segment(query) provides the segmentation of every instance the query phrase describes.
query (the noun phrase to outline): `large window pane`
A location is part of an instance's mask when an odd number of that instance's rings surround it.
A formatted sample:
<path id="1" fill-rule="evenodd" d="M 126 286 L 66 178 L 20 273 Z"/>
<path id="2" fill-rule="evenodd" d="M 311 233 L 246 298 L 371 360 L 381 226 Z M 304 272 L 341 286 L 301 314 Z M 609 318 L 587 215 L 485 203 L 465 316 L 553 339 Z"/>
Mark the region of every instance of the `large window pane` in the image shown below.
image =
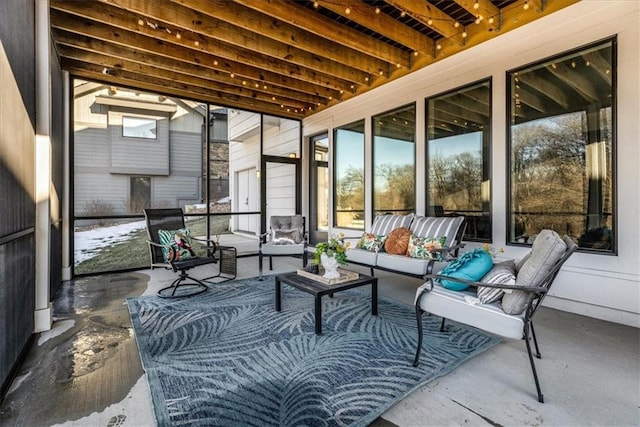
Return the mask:
<path id="1" fill-rule="evenodd" d="M 391 213 L 403 214 L 415 211 L 415 104 L 373 117 L 373 204 L 374 216 L 378 214 Z"/>
<path id="2" fill-rule="evenodd" d="M 334 226 L 339 227 L 364 230 L 364 120 L 355 123 L 334 129 Z"/>
<path id="3" fill-rule="evenodd" d="M 510 188 L 511 192 L 509 241 L 513 243 L 529 243 L 540 230 L 547 228 L 572 236 L 581 248 L 606 252 L 615 251 L 614 205 L 614 151 L 615 65 L 614 40 L 609 40 L 508 73 L 511 123 L 510 130 Z"/>
<path id="4" fill-rule="evenodd" d="M 428 121 L 427 140 L 428 172 L 427 187 L 428 191 L 427 206 L 427 214 L 432 216 L 449 215 L 464 215 L 467 221 L 465 240 L 489 241 L 491 237 L 490 192 L 490 162 L 491 84 L 490 79 L 431 98 L 427 99 L 427 117 Z"/>

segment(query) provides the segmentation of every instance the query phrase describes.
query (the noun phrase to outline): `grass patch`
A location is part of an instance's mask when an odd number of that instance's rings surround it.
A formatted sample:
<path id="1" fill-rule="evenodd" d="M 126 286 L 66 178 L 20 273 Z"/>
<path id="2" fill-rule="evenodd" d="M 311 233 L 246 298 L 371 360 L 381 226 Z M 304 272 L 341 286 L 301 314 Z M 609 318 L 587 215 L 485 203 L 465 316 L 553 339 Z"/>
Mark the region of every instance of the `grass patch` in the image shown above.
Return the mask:
<path id="1" fill-rule="evenodd" d="M 74 269 L 74 273 L 79 274 L 88 274 L 133 268 L 146 268 L 150 266 L 150 261 L 146 229 L 142 229 L 129 234 L 129 240 L 113 244 L 100 249 L 97 254 L 90 258 L 75 265 Z M 206 236 L 206 223 L 205 218 L 188 219 L 187 225 L 191 232 L 192 236 Z M 195 243 L 194 248 L 198 254 L 204 254 L 206 250 L 199 248 L 199 243 Z"/>

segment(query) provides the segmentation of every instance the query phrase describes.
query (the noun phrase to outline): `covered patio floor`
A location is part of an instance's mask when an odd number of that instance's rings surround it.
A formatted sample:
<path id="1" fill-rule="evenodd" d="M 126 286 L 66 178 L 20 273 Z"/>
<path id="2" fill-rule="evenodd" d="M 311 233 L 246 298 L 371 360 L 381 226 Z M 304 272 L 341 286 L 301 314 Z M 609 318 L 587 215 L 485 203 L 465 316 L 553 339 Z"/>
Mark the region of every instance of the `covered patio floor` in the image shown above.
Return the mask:
<path id="1" fill-rule="evenodd" d="M 529 425 L 568 426 L 636 426 L 640 424 L 640 343 L 638 329 L 543 307 L 536 316 L 536 329 L 543 357 L 537 364 L 546 403 L 537 402 L 524 344 L 517 341 L 507 341 L 470 360 L 449 374 L 422 387 L 401 401 L 374 422 L 373 426 L 472 425 L 512 426 Z M 157 269 L 76 279 L 63 285 L 55 298 L 55 320 L 52 330 L 38 335 L 22 368 L 0 410 L 0 424 L 4 426 L 150 426 L 154 424 L 148 389 L 132 333 L 128 311 L 124 302 L 126 297 L 154 293 L 173 279 L 172 273 Z M 419 280 L 380 272 L 380 295 L 412 304 Z M 238 259 L 239 278 L 257 276 L 257 261 L 254 256 Z M 274 261 L 274 272 L 292 271 L 300 266 L 300 259 L 279 258 Z M 368 271 L 353 267 L 364 274 Z M 408 364 L 413 355 L 407 354 Z"/>

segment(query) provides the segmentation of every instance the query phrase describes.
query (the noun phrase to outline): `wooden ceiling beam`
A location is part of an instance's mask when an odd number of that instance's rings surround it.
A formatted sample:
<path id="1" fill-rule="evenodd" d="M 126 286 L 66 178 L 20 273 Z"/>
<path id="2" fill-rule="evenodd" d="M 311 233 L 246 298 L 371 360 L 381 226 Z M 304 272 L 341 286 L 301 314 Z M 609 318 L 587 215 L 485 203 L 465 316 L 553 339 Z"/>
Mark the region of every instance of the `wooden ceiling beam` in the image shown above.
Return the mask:
<path id="1" fill-rule="evenodd" d="M 418 21 L 432 29 L 446 38 L 451 38 L 462 33 L 462 27 L 457 28 L 453 25 L 457 21 L 427 1 L 423 2 L 417 2 L 414 0 L 384 0 L 389 4 L 402 11 L 404 11 Z"/>
<path id="2" fill-rule="evenodd" d="M 385 14 L 381 13 L 377 14 L 374 7 L 362 2 L 344 4 L 330 0 L 317 0 L 320 6 L 361 25 L 368 28 L 373 31 L 399 43 L 412 50 L 425 55 L 432 55 L 434 43 L 432 39 L 414 30 L 395 19 Z"/>
<path id="3" fill-rule="evenodd" d="M 335 91 L 349 90 L 351 82 L 320 73 L 301 67 L 287 64 L 282 61 L 259 55 L 231 45 L 208 39 L 198 35 L 199 46 L 195 46 L 193 40 L 189 40 L 164 37 L 163 33 L 146 25 L 140 25 L 122 10 L 114 8 L 102 3 L 71 1 L 60 5 L 60 0 L 52 0 L 51 20 L 53 25 L 74 32 L 81 32 L 95 38 L 106 40 L 118 40 L 127 47 L 133 49 L 185 51 L 193 55 L 202 55 L 212 63 L 217 59 L 219 63 L 224 63 L 223 59 L 233 61 L 237 64 L 250 64 L 236 69 L 230 69 L 226 71 L 249 78 L 253 76 L 240 74 L 248 67 L 261 70 L 269 70 L 273 73 L 331 89 Z M 104 23 L 105 13 L 109 14 L 108 24 Z M 135 35 L 144 35 L 151 39 L 145 40 Z M 58 6 L 65 7 L 56 13 Z M 78 21 L 79 16 L 84 22 Z"/>
<path id="4" fill-rule="evenodd" d="M 251 111 L 262 112 L 285 117 L 301 119 L 307 111 L 303 112 L 299 110 L 296 114 L 292 109 L 275 108 L 273 104 L 266 104 L 256 100 L 250 101 L 246 98 L 239 98 L 228 96 L 214 89 L 209 89 L 185 84 L 175 85 L 168 80 L 146 75 L 140 75 L 126 71 L 116 70 L 111 74 L 103 74 L 100 66 L 71 59 L 64 58 L 61 65 L 74 76 L 94 81 L 103 82 L 111 85 L 120 86 L 166 95 L 174 96 L 185 99 L 196 99 L 202 102 L 208 102 L 220 106 Z"/>
<path id="5" fill-rule="evenodd" d="M 491 17 L 496 22 L 500 20 L 500 10 L 489 0 L 454 0 L 456 4 L 460 5 L 463 8 L 470 14 L 476 16 L 476 17 L 481 16 L 483 20 L 489 20 Z"/>
<path id="6" fill-rule="evenodd" d="M 113 70 L 151 76 L 172 81 L 178 84 L 185 84 L 207 88 L 214 86 L 212 81 L 204 77 L 195 77 L 188 73 L 188 69 L 184 71 L 171 70 L 153 65 L 143 60 L 133 61 L 91 52 L 75 47 L 71 47 L 64 45 L 59 45 L 59 52 L 63 57 L 87 63 L 91 63 L 107 68 L 109 73 Z M 286 98 L 279 98 L 273 99 L 270 95 L 245 87 L 237 87 L 233 85 L 226 85 L 219 82 L 215 86 L 216 90 L 233 97 L 242 97 L 265 102 L 276 106 L 283 105 L 300 109 L 305 109 L 313 105 L 296 99 Z"/>
<path id="7" fill-rule="evenodd" d="M 411 66 L 411 59 L 409 54 L 398 48 L 345 26 L 337 26 L 335 21 L 330 20 L 318 14 L 311 13 L 308 9 L 293 2 L 274 0 L 257 1 L 253 0 L 234 0 L 235 2 L 289 24 L 326 39 L 382 60 L 392 64 L 399 64 L 403 67 L 407 68 Z"/>
<path id="8" fill-rule="evenodd" d="M 347 65 L 354 60 L 345 58 L 341 63 L 329 59 L 263 36 L 253 31 L 249 31 L 234 24 L 183 6 L 175 3 L 161 2 L 142 2 L 138 0 L 100 0 L 102 2 L 121 9 L 131 14 L 129 20 L 136 21 L 141 17 L 158 24 L 172 32 L 160 31 L 162 38 L 175 39 L 175 34 L 179 31 L 186 37 L 191 33 L 198 34 L 206 39 L 210 45 L 213 41 L 220 41 L 243 50 L 248 50 L 258 57 L 269 57 L 297 67 L 303 67 L 353 83 L 360 84 L 365 84 L 370 73 Z M 114 21 L 114 25 L 121 26 Z"/>
<path id="9" fill-rule="evenodd" d="M 209 80 L 211 85 L 218 84 L 253 90 L 274 96 L 278 99 L 284 98 L 317 105 L 327 105 L 327 98 L 317 96 L 287 88 L 271 85 L 265 89 L 261 81 L 253 80 L 246 80 L 239 78 L 231 78 L 229 74 L 216 69 L 209 68 L 161 56 L 147 52 L 122 48 L 117 44 L 73 34 L 59 29 L 53 29 L 54 35 L 60 47 L 74 47 L 92 52 L 104 54 L 114 58 L 138 62 L 156 67 L 178 72 L 186 72 L 194 76 L 205 78 Z M 62 50 L 57 49 L 62 56 L 66 55 Z"/>
<path id="10" fill-rule="evenodd" d="M 209 16 L 229 23 L 248 31 L 258 34 L 286 45 L 300 49 L 322 58 L 326 58 L 368 73 L 376 73 L 379 69 L 388 67 L 388 62 L 354 49 L 305 31 L 277 18 L 273 18 L 258 11 L 227 0 L 171 0 L 175 3 L 198 11 Z"/>

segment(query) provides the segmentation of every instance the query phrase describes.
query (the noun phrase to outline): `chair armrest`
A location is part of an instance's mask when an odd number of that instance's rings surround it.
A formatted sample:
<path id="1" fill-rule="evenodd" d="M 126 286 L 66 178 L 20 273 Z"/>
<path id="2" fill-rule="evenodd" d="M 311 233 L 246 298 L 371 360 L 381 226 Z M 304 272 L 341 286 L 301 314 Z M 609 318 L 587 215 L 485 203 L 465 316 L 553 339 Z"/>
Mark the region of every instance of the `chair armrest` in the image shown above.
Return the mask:
<path id="1" fill-rule="evenodd" d="M 425 276 L 425 279 L 431 282 L 431 290 L 433 286 L 433 281 L 438 280 L 444 280 L 456 282 L 464 284 L 475 287 L 487 287 L 500 289 L 517 290 L 524 291 L 530 293 L 536 293 L 536 294 L 548 292 L 548 288 L 544 287 L 535 287 L 499 284 L 495 284 L 480 282 L 476 282 L 443 275 L 435 274 Z"/>

